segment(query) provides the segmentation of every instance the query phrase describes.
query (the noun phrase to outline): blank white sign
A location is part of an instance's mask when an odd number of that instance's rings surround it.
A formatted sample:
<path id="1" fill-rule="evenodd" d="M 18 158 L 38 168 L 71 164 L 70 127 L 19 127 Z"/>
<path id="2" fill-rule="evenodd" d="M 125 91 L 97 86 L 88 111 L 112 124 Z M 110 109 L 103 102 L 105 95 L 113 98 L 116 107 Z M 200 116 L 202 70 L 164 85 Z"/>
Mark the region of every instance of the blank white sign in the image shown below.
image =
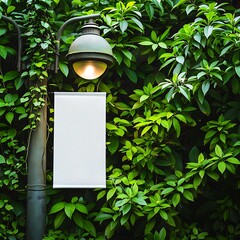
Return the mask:
<path id="1" fill-rule="evenodd" d="M 106 93 L 68 93 L 58 92 L 54 94 L 54 151 L 53 184 L 53 188 L 102 188 L 106 187 Z"/>

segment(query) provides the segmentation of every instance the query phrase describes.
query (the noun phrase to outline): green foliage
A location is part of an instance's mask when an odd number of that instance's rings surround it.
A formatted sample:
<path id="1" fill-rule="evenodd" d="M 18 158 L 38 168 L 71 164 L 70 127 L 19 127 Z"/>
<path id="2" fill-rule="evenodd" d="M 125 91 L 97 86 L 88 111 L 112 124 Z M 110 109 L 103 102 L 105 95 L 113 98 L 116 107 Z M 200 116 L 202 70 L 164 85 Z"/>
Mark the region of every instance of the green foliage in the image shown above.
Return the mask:
<path id="1" fill-rule="evenodd" d="M 49 137 L 52 138 L 53 122 L 51 102 L 47 95 L 48 91 L 73 91 L 86 92 L 101 91 L 107 93 L 107 189 L 60 191 L 51 190 L 52 169 L 50 159 L 48 165 L 48 222 L 45 240 L 60 239 L 123 239 L 170 240 L 205 239 L 210 240 L 239 239 L 240 233 L 239 221 L 240 217 L 238 196 L 240 187 L 239 175 L 240 153 L 239 125 L 240 117 L 239 97 L 240 91 L 239 33 L 240 25 L 239 9 L 221 1 L 152 0 L 120 1 L 107 0 L 91 1 L 61 1 L 57 0 L 31 1 L 24 3 L 13 1 L 0 1 L 0 14 L 12 17 L 21 27 L 24 44 L 23 58 L 24 72 L 18 73 L 15 68 L 16 46 L 16 35 L 11 24 L 0 21 L 0 122 L 0 185 L 1 189 L 0 204 L 0 233 L 2 239 L 24 239 L 25 212 L 23 205 L 25 198 L 26 172 L 26 159 L 28 155 L 29 137 L 41 120 L 39 111 L 49 99 Z M 102 17 L 96 21 L 101 25 L 102 34 L 112 46 L 115 62 L 103 77 L 90 82 L 75 76 L 67 64 L 65 57 L 69 46 L 79 33 L 81 24 L 72 24 L 66 28 L 61 39 L 59 72 L 55 75 L 50 69 L 55 57 L 55 35 L 61 25 L 70 17 L 100 12 Z M 49 140 L 48 147 L 50 156 L 52 147 Z"/>
<path id="2" fill-rule="evenodd" d="M 24 224 L 23 215 L 24 211 L 22 210 L 24 209 L 20 202 L 13 202 L 8 196 L 1 194 L 0 199 L 0 214 L 1 218 L 0 223 L 0 235 L 1 239 L 11 239 L 15 240 L 24 238 L 24 233 L 20 231 L 19 232 L 19 227 L 23 227 L 25 223 Z"/>

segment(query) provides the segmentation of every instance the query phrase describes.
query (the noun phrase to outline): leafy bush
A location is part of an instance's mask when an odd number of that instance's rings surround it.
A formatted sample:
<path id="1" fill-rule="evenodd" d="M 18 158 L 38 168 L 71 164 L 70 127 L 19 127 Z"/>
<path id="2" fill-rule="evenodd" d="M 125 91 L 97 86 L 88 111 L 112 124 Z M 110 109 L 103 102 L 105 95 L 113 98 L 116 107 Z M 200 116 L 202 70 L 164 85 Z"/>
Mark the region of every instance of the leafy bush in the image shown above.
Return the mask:
<path id="1" fill-rule="evenodd" d="M 198 0 L 162 1 L 153 0 L 119 1 L 104 0 L 98 1 L 51 1 L 29 1 L 25 4 L 21 4 L 17 1 L 1 1 L 1 14 L 12 16 L 21 25 L 25 42 L 23 60 L 27 68 L 21 73 L 16 72 L 12 62 L 16 53 L 14 47 L 14 32 L 10 24 L 0 21 L 0 46 L 1 66 L 0 109 L 1 123 L 0 184 L 3 193 L 0 197 L 0 210 L 2 217 L 0 223 L 3 239 L 24 239 L 24 209 L 16 211 L 25 199 L 22 193 L 26 183 L 26 160 L 29 148 L 28 137 L 36 127 L 40 118 L 38 112 L 44 104 L 47 92 L 44 81 L 48 81 L 48 91 L 107 91 L 107 189 L 56 191 L 51 190 L 52 168 L 49 160 L 47 177 L 49 188 L 48 193 L 48 224 L 45 239 L 143 239 L 156 240 L 173 239 L 177 240 L 194 239 L 238 239 L 240 235 L 240 216 L 238 196 L 240 185 L 239 176 L 239 164 L 240 142 L 239 135 L 240 51 L 239 45 L 240 23 L 239 11 L 227 2 Z M 78 24 L 69 26 L 65 31 L 61 40 L 60 57 L 60 72 L 56 75 L 49 70 L 55 56 L 55 34 L 63 22 L 73 16 L 89 14 L 95 12 L 101 12 L 101 19 L 97 20 L 102 27 L 102 33 L 112 46 L 115 60 L 113 65 L 101 79 L 89 82 L 75 76 L 69 68 L 64 57 L 70 44 L 80 30 Z M 51 140 L 52 129 L 51 102 L 49 102 L 49 134 Z M 50 142 L 48 148 L 52 147 Z"/>

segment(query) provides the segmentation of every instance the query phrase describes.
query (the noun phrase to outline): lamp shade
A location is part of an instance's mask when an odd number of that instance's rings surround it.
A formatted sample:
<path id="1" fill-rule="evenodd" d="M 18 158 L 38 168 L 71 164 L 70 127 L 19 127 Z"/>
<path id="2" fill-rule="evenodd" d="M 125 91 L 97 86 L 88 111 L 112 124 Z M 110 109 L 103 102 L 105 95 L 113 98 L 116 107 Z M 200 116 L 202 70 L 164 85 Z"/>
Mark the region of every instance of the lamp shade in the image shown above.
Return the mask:
<path id="1" fill-rule="evenodd" d="M 100 30 L 97 24 L 91 22 L 83 26 L 82 31 L 82 35 L 75 40 L 71 45 L 68 52 L 67 57 L 68 60 L 73 66 L 74 71 L 81 77 L 89 80 L 98 78 L 104 73 L 108 66 L 112 64 L 113 58 L 112 49 L 110 45 L 105 39 L 100 36 Z"/>

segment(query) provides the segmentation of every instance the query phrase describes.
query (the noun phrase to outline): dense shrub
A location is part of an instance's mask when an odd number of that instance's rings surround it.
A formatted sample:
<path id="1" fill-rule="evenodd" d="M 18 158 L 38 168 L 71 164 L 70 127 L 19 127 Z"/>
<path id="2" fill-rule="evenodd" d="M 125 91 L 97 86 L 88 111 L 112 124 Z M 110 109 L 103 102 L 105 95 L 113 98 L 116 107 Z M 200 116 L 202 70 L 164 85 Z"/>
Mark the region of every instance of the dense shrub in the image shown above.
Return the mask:
<path id="1" fill-rule="evenodd" d="M 29 148 L 29 136 L 36 127 L 40 119 L 38 112 L 43 105 L 47 92 L 60 91 L 107 91 L 107 189 L 56 191 L 51 188 L 52 172 L 51 153 L 52 115 L 51 97 L 49 97 L 49 131 L 47 175 L 48 187 L 48 222 L 45 240 L 56 239 L 151 239 L 157 240 L 172 239 L 176 240 L 193 239 L 239 239 L 240 234 L 239 177 L 239 162 L 240 145 L 239 132 L 240 110 L 239 104 L 240 84 L 240 21 L 239 10 L 226 1 L 149 0 L 121 1 L 102 0 L 98 1 L 61 1 L 57 0 L 31 1 L 24 3 L 16 1 L 0 1 L 0 13 L 10 17 L 21 26 L 24 48 L 23 56 L 24 70 L 20 73 L 16 71 L 16 34 L 11 24 L 0 20 L 0 79 L 0 140 L 1 144 L 0 163 L 0 233 L 1 239 L 24 239 L 25 229 L 25 194 L 27 159 Z M 90 82 L 76 77 L 68 67 L 65 57 L 69 46 L 80 30 L 79 24 L 74 24 L 66 29 L 61 40 L 60 57 L 60 72 L 56 75 L 49 69 L 55 58 L 55 34 L 63 22 L 72 17 L 101 12 L 101 19 L 96 20 L 101 26 L 102 34 L 112 46 L 115 60 L 113 65 L 102 78 Z M 43 83 L 47 80 L 48 91 Z"/>

